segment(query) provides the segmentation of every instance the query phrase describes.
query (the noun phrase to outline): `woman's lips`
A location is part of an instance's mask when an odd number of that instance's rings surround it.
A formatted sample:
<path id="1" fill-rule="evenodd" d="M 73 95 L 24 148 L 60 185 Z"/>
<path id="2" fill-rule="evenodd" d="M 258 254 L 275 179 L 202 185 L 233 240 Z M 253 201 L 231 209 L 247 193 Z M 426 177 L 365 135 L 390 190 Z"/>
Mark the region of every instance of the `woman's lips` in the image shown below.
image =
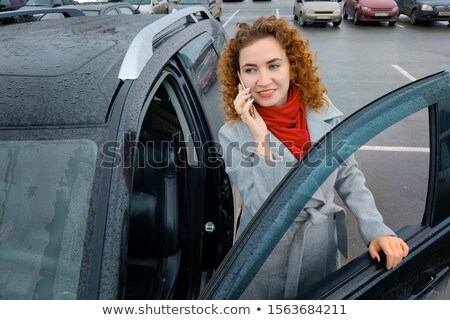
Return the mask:
<path id="1" fill-rule="evenodd" d="M 257 92 L 257 93 L 261 98 L 266 99 L 271 98 L 273 95 L 275 91 L 275 89 L 271 89 L 267 90 L 262 90 Z"/>

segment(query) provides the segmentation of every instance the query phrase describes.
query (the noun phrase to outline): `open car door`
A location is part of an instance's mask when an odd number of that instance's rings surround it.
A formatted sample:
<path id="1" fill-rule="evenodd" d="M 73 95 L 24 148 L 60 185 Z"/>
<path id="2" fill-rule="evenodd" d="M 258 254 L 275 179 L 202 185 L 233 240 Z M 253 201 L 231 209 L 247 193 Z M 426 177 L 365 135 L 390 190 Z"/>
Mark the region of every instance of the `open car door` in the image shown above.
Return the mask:
<path id="1" fill-rule="evenodd" d="M 383 260 L 379 263 L 371 259 L 367 252 L 361 255 L 333 273 L 324 280 L 297 298 L 302 299 L 417 299 L 422 298 L 443 280 L 448 280 L 450 261 L 450 88 L 450 76 L 448 72 L 441 72 L 400 88 L 369 104 L 346 119 L 320 140 L 289 173 L 262 206 L 229 253 L 202 295 L 202 299 L 238 299 L 278 242 L 310 198 L 334 170 L 346 159 L 368 141 L 381 132 L 407 117 L 428 107 L 430 147 L 428 183 L 424 214 L 421 223 L 405 226 L 400 230 L 395 230 L 407 243 L 410 249 L 409 255 L 395 269 L 385 270 Z"/>

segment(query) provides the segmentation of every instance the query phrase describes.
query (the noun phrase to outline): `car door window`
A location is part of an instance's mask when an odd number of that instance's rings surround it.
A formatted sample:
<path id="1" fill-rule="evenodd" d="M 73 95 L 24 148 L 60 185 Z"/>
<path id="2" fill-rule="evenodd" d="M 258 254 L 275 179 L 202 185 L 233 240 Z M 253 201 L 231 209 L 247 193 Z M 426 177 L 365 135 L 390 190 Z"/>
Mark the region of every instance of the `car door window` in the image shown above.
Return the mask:
<path id="1" fill-rule="evenodd" d="M 355 154 L 359 169 L 363 172 L 366 180 L 366 185 L 374 196 L 376 205 L 383 217 L 385 224 L 395 232 L 409 225 L 420 225 L 424 216 L 427 193 L 430 157 L 429 140 L 428 110 L 424 109 L 408 117 L 383 131 L 360 148 Z M 348 221 L 349 235 L 349 259 L 342 258 L 343 265 L 368 250 L 366 246 L 362 241 L 358 231 L 358 225 L 355 218 L 338 196 L 336 203 L 346 208 Z"/>
<path id="2" fill-rule="evenodd" d="M 449 218 L 449 210 L 439 210 L 440 205 L 436 205 L 436 192 L 440 189 L 434 176 L 439 170 L 436 160 L 441 156 L 436 141 L 443 136 L 442 130 L 436 123 L 443 123 L 439 125 L 447 130 L 448 124 L 441 120 L 446 115 L 450 105 L 442 102 L 450 96 L 448 73 L 441 73 L 400 89 L 376 101 L 350 117 L 329 134 L 303 159 L 301 164 L 289 173 L 262 207 L 244 231 L 230 254 L 235 254 L 234 259 L 226 261 L 222 267 L 222 272 L 218 274 L 205 293 L 206 298 L 238 298 L 245 290 L 272 250 L 288 229 L 292 222 L 303 220 L 298 218 L 298 213 L 315 195 L 318 188 L 334 172 L 338 165 L 380 132 L 409 116 L 429 106 L 430 118 L 430 173 L 423 217 L 421 222 L 420 214 L 404 224 L 413 223 L 412 227 L 406 226 L 398 233 L 407 238 L 413 250 L 425 255 L 433 251 L 440 259 L 430 257 L 420 260 L 424 267 L 433 266 L 432 274 L 428 274 L 425 268 L 419 272 L 417 262 L 417 255 L 409 255 L 404 261 L 415 259 L 413 263 L 402 263 L 401 267 L 409 272 L 404 273 L 400 283 L 405 286 L 403 292 L 391 290 L 377 290 L 373 285 L 361 290 L 357 296 L 375 297 L 367 294 L 368 290 L 381 296 L 385 291 L 405 296 L 417 284 L 411 281 L 424 281 L 429 277 L 434 278 L 447 272 L 445 253 L 441 251 L 440 243 L 445 243 L 450 235 L 450 230 L 445 223 Z M 328 279 L 329 292 L 342 286 L 341 281 L 348 283 L 349 279 L 353 279 L 349 286 L 353 288 L 355 277 L 363 283 L 375 274 L 380 275 L 380 282 L 385 286 L 389 285 L 389 277 L 384 277 L 383 269 L 368 267 L 375 264 L 367 261 L 356 275 L 351 267 L 362 259 L 369 258 L 364 255 L 336 272 L 342 277 Z M 437 236 L 434 247 L 423 246 L 419 239 L 424 236 Z M 447 228 L 444 236 L 431 227 L 442 220 L 443 228 Z M 426 157 L 426 146 L 422 144 L 421 149 Z M 414 280 L 414 267 L 419 275 Z M 403 273 L 388 273 L 393 277 Z M 331 147 L 326 148 L 327 143 L 331 143 Z M 330 295 L 335 298 L 343 295 Z M 344 273 L 350 269 L 349 275 Z M 397 226 L 402 227 L 403 221 Z M 408 118 L 403 121 L 412 121 Z"/>

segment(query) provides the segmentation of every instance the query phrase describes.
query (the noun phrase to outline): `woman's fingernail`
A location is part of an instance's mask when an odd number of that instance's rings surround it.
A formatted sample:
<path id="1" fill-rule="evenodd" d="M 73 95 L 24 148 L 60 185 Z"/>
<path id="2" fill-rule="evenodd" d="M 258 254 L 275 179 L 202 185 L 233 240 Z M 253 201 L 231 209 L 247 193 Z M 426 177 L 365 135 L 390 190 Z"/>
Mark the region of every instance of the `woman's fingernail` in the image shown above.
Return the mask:
<path id="1" fill-rule="evenodd" d="M 254 100 L 254 98 L 252 96 L 251 99 L 250 97 L 248 101 L 253 102 Z"/>

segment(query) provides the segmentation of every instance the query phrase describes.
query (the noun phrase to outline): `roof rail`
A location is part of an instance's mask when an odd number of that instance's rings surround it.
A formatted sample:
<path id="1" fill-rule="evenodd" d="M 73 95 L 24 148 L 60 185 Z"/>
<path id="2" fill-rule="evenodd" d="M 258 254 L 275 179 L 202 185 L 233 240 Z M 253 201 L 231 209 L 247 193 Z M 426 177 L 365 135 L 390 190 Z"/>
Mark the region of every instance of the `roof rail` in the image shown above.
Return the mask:
<path id="1" fill-rule="evenodd" d="M 193 6 L 173 12 L 149 25 L 143 29 L 136 35 L 127 51 L 119 72 L 118 78 L 122 80 L 129 80 L 137 79 L 147 63 L 153 55 L 153 40 L 156 35 L 179 20 L 186 18 L 186 22 L 199 22 L 194 13 L 200 13 L 203 19 L 214 19 L 208 10 L 202 6 Z"/>
<path id="2" fill-rule="evenodd" d="M 35 8 L 19 10 L 0 12 L 0 18 L 6 18 L 26 16 L 37 14 L 58 13 L 62 13 L 66 17 L 86 16 L 80 9 L 74 8 L 57 7 L 53 8 Z"/>

